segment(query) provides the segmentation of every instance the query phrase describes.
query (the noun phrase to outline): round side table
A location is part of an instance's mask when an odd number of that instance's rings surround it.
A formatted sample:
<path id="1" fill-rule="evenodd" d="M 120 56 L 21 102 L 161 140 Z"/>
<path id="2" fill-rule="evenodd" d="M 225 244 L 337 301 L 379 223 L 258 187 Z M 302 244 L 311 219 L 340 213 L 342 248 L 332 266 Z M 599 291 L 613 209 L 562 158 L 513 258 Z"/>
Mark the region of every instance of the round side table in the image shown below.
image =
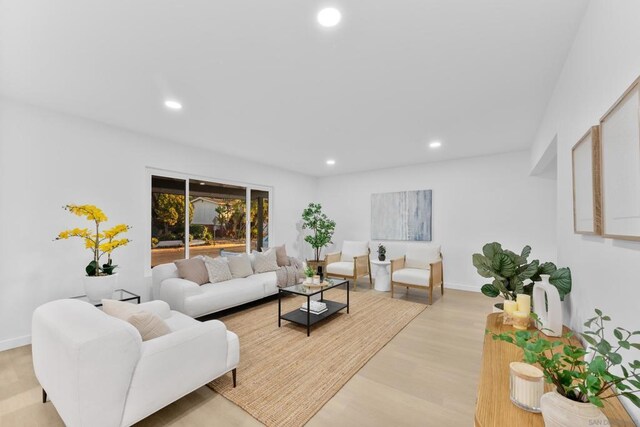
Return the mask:
<path id="1" fill-rule="evenodd" d="M 375 290 L 385 292 L 390 291 L 390 275 L 389 271 L 390 261 L 381 261 L 377 260 L 370 260 L 371 264 L 375 266 Z"/>

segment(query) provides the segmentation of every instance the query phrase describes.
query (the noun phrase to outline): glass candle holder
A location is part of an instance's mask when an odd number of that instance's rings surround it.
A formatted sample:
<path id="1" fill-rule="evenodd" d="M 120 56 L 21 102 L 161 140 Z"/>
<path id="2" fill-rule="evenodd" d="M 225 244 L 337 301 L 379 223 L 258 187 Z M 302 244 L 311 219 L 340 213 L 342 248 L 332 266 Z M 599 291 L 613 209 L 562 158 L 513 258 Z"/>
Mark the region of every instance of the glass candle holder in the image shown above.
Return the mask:
<path id="1" fill-rule="evenodd" d="M 512 319 L 513 323 L 512 324 L 514 328 L 520 330 L 525 330 L 529 328 L 530 322 L 530 313 L 528 312 L 517 311 L 512 314 Z"/>
<path id="2" fill-rule="evenodd" d="M 542 371 L 535 366 L 520 362 L 512 362 L 510 365 L 510 398 L 513 403 L 520 408 L 530 412 L 540 413 L 540 400 L 544 392 L 544 376 Z"/>

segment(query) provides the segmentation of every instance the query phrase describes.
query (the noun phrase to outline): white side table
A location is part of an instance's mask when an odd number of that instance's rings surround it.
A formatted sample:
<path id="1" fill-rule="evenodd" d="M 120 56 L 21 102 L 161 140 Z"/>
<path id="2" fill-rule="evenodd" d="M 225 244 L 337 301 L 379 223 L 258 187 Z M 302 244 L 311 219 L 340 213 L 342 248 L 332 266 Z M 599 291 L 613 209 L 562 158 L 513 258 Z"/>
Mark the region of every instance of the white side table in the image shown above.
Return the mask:
<path id="1" fill-rule="evenodd" d="M 390 291 L 390 275 L 389 271 L 390 261 L 380 261 L 376 259 L 373 259 L 370 261 L 373 266 L 375 266 L 375 290 L 385 292 Z"/>

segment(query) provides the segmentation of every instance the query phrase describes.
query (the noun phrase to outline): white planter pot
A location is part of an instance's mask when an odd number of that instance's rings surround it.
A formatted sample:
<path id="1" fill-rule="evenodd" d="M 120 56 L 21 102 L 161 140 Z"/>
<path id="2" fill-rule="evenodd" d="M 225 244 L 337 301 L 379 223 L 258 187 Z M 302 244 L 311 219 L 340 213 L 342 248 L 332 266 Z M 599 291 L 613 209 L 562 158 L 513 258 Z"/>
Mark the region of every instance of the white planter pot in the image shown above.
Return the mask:
<path id="1" fill-rule="evenodd" d="M 118 279 L 118 274 L 102 276 L 84 276 L 84 287 L 86 295 L 91 302 L 98 302 L 104 299 L 108 299 L 112 297 L 113 293 L 117 287 Z"/>
<path id="2" fill-rule="evenodd" d="M 544 394 L 540 401 L 540 407 L 546 427 L 589 427 L 610 425 L 607 417 L 594 405 L 590 403 L 583 403 L 573 401 L 564 397 L 555 391 Z"/>

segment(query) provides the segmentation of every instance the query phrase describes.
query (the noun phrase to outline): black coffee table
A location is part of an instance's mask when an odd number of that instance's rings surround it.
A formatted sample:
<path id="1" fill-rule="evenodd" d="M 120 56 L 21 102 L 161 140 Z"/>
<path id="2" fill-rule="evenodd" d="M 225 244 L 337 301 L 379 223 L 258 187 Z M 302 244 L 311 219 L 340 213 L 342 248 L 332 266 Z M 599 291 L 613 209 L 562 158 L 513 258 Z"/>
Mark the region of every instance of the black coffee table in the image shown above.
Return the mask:
<path id="1" fill-rule="evenodd" d="M 310 336 L 310 326 L 316 323 L 328 318 L 339 311 L 345 309 L 349 312 L 349 281 L 345 280 L 329 279 L 324 280 L 331 284 L 321 287 L 310 287 L 303 284 L 291 286 L 279 289 L 278 298 L 278 326 L 281 327 L 281 320 L 286 320 L 306 327 L 307 331 L 307 336 Z M 320 301 L 327 305 L 327 311 L 320 314 L 314 314 L 309 311 L 304 312 L 299 308 L 282 315 L 281 299 L 282 295 L 290 294 L 307 297 L 307 307 L 310 307 L 311 296 L 320 294 Z M 341 286 L 345 286 L 346 294 L 346 304 L 339 302 L 324 299 L 324 292 L 330 289 L 336 288 Z"/>

